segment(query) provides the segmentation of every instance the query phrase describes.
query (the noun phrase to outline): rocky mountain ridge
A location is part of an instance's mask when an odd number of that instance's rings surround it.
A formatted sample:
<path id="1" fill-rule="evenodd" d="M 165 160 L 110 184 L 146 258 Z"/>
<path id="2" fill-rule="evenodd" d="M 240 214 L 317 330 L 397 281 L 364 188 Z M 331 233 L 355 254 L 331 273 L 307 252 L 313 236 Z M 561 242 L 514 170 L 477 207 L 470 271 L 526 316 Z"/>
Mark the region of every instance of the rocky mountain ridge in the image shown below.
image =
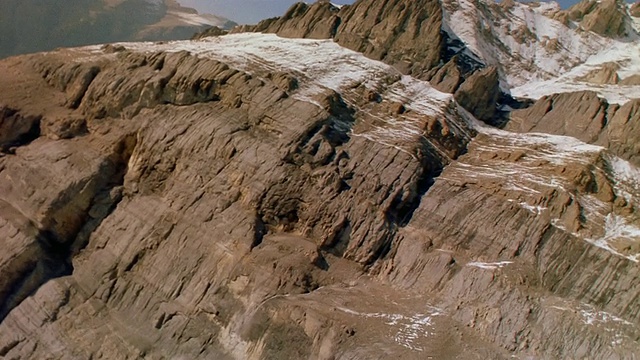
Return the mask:
<path id="1" fill-rule="evenodd" d="M 482 2 L 362 1 L 339 9 L 325 3 L 295 6 L 284 16 L 248 29 L 280 34 L 243 33 L 168 43 L 128 43 L 68 49 L 0 61 L 0 82 L 13 90 L 1 93 L 0 235 L 7 252 L 0 256 L 0 356 L 8 359 L 163 358 L 315 359 L 424 358 L 570 358 L 623 359 L 637 357 L 640 338 L 638 266 L 640 259 L 640 164 L 637 140 L 640 116 L 637 85 L 599 84 L 577 78 L 604 64 L 599 46 L 618 46 L 620 39 L 608 39 L 589 31 L 580 37 L 593 54 L 563 63 L 572 77 L 553 77 L 554 66 L 520 87 L 547 81 L 582 87 L 580 92 L 542 93 L 541 97 L 515 99 L 504 69 L 473 50 L 475 42 L 446 24 L 453 14 L 477 13 L 490 19 L 499 8 Z M 563 23 L 526 5 L 505 3 L 502 15 L 484 29 L 497 38 L 486 46 L 510 43 L 499 35 L 507 19 L 549 19 L 558 31 Z M 633 54 L 617 51 L 618 76 L 625 79 L 635 71 Z"/>

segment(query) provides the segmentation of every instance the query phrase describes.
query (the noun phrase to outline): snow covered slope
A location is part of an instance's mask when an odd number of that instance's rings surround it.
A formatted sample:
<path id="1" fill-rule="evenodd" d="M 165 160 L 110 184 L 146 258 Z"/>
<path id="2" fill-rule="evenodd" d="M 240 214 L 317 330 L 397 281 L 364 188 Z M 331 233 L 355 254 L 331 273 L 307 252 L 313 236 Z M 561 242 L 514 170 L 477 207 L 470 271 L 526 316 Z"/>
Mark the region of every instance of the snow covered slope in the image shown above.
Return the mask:
<path id="1" fill-rule="evenodd" d="M 500 4 L 484 0 L 444 0 L 444 29 L 452 38 L 461 40 L 467 47 L 466 51 L 488 66 L 497 66 L 500 72 L 502 88 L 517 97 L 537 98 L 555 93 L 584 90 L 591 90 L 614 103 L 623 103 L 632 98 L 640 98 L 640 82 L 626 85 L 610 84 L 596 84 L 583 78 L 590 72 L 599 69 L 608 63 L 616 64 L 618 76 L 622 80 L 640 73 L 640 41 L 637 32 L 639 19 L 631 16 L 628 5 L 626 11 L 630 30 L 626 37 L 618 38 L 605 37 L 583 29 L 579 23 L 571 20 L 562 21 L 563 13 L 556 2 L 525 4 L 507 1 Z"/>

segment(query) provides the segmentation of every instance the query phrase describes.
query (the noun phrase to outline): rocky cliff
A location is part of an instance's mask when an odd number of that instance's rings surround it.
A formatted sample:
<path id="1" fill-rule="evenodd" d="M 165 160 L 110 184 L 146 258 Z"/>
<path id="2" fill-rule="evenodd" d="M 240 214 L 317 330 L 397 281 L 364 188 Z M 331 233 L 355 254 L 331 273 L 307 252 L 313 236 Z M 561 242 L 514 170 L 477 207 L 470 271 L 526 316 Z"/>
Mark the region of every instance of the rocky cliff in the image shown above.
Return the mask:
<path id="1" fill-rule="evenodd" d="M 250 30 L 286 33 L 287 39 L 272 34 L 244 33 L 168 43 L 134 43 L 78 48 L 10 58 L 0 62 L 0 84 L 12 90 L 0 93 L 0 235 L 5 251 L 0 254 L 0 359 L 167 359 L 362 359 L 403 357 L 409 359 L 565 358 L 626 359 L 640 355 L 640 288 L 638 282 L 640 254 L 640 165 L 638 144 L 639 102 L 631 98 L 639 85 L 594 84 L 582 77 L 617 57 L 619 78 L 634 76 L 636 43 L 627 39 L 625 52 L 615 38 L 593 45 L 591 31 L 582 38 L 594 53 L 566 64 L 569 76 L 554 77 L 557 63 L 538 63 L 548 71 L 526 80 L 479 52 L 479 43 L 448 25 L 454 16 L 502 13 L 490 44 L 515 44 L 498 36 L 501 22 L 532 17 L 561 29 L 562 23 L 532 5 L 473 2 L 428 3 L 408 1 L 362 1 L 339 9 L 327 3 L 294 6 L 283 18 L 269 20 Z M 413 36 L 431 36 L 436 42 L 425 45 Z M 508 100 L 508 94 L 529 94 L 529 99 Z M 562 42 L 575 35 L 568 27 Z M 396 32 L 399 17 L 407 26 Z"/>
<path id="2" fill-rule="evenodd" d="M 236 24 L 224 18 L 212 15 L 198 14 L 196 10 L 180 6 L 175 0 L 73 0 L 62 2 L 27 0 L 4 0 L 0 5 L 0 59 L 12 55 L 52 50 L 57 47 L 74 46 L 120 41 L 149 41 L 187 39 L 193 35 L 213 25 L 228 29 Z"/>

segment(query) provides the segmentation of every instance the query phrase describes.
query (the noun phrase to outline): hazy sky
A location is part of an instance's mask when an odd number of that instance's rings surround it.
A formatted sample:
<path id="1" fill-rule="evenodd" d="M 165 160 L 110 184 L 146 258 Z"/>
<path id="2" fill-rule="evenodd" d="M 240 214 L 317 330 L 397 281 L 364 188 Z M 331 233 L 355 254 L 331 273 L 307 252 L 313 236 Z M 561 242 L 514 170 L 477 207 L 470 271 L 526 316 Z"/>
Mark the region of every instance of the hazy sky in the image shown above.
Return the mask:
<path id="1" fill-rule="evenodd" d="M 202 13 L 209 13 L 223 16 L 239 23 L 247 23 L 252 24 L 266 18 L 283 15 L 286 10 L 293 4 L 300 0 L 178 0 L 182 5 L 195 8 Z M 336 4 L 349 4 L 354 2 L 354 0 L 331 0 Z M 309 3 L 315 2 L 312 0 L 305 1 Z"/>
<path id="2" fill-rule="evenodd" d="M 178 0 L 182 5 L 195 8 L 202 13 L 209 13 L 224 16 L 236 22 L 253 24 L 263 19 L 281 15 L 293 4 L 300 0 Z M 557 0 L 563 8 L 569 7 L 579 0 Z M 336 4 L 349 4 L 354 2 L 354 0 L 331 0 Z M 311 4 L 314 0 L 305 1 Z M 634 0 L 626 0 L 631 3 Z"/>

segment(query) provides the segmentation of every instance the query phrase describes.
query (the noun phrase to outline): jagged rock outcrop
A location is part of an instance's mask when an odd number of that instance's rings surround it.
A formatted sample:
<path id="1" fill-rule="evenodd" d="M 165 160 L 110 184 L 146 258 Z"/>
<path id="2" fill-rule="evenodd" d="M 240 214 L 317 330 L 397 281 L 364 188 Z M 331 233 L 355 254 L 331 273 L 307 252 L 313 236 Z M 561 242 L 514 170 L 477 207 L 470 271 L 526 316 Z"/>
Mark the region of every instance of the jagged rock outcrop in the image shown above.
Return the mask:
<path id="1" fill-rule="evenodd" d="M 488 123 L 492 124 L 496 113 L 496 106 L 501 93 L 499 86 L 499 79 L 496 67 L 489 67 L 473 74 L 461 85 L 455 93 L 455 98 L 458 103 L 462 104 L 477 118 Z"/>
<path id="2" fill-rule="evenodd" d="M 632 75 L 626 78 L 622 79 L 619 83 L 621 85 L 631 86 L 636 85 L 640 85 L 640 75 L 638 74 L 634 75 Z"/>
<path id="3" fill-rule="evenodd" d="M 40 116 L 22 116 L 18 110 L 2 106 L 0 109 L 0 147 L 5 150 L 12 146 L 23 144 L 39 136 Z"/>
<path id="4" fill-rule="evenodd" d="M 580 80 L 596 84 L 617 84 L 620 82 L 620 78 L 617 72 L 620 67 L 615 63 L 605 63 L 602 67 L 593 70 L 581 77 Z M 629 82 L 628 80 L 625 82 Z"/>
<path id="5" fill-rule="evenodd" d="M 597 143 L 610 149 L 619 156 L 628 160 L 636 165 L 640 165 L 640 146 L 637 140 L 640 135 L 640 100 L 633 100 L 623 105 L 617 109 L 614 115 L 608 118 L 608 122 Z"/>
<path id="6" fill-rule="evenodd" d="M 459 70 L 455 64 L 455 60 L 453 59 L 443 67 L 437 70 L 433 76 L 429 80 L 432 85 L 439 90 L 443 92 L 452 93 L 459 87 L 462 81 L 462 77 Z"/>
<path id="7" fill-rule="evenodd" d="M 600 2 L 589 0 L 584 0 L 568 9 L 567 11 L 571 20 L 579 22 L 585 30 L 592 31 L 603 36 L 616 37 L 624 36 L 628 34 L 628 29 L 626 9 L 626 4 L 617 0 L 608 0 Z"/>
<path id="8" fill-rule="evenodd" d="M 640 17 L 640 4 L 638 1 L 630 6 L 630 15 L 634 17 Z"/>
<path id="9" fill-rule="evenodd" d="M 212 37 L 225 35 L 229 33 L 229 31 L 228 30 L 222 29 L 216 26 L 214 26 L 202 32 L 195 34 L 191 37 L 191 40 L 197 40 L 202 39 L 208 37 Z"/>
<path id="10" fill-rule="evenodd" d="M 570 136 L 589 143 L 595 142 L 603 129 L 607 124 L 607 119 L 611 117 L 615 110 L 615 106 L 610 108 L 606 100 L 600 99 L 594 92 L 578 92 L 574 93 L 564 93 L 544 97 L 528 108 L 512 112 L 506 129 L 511 131 L 526 132 L 538 132 Z"/>
<path id="11" fill-rule="evenodd" d="M 438 1 L 424 0 L 418 1 L 397 0 L 393 1 L 358 1 L 351 5 L 346 5 L 339 8 L 325 0 L 309 5 L 300 2 L 292 6 L 281 18 L 267 19 L 256 25 L 235 28 L 232 32 L 236 33 L 249 31 L 271 33 L 275 33 L 280 36 L 294 38 L 332 39 L 344 47 L 360 52 L 373 59 L 382 61 L 393 66 L 401 72 L 419 78 L 431 81 L 436 88 L 443 91 L 453 93 L 474 72 L 483 65 L 463 54 L 450 53 L 451 41 L 443 31 L 442 7 Z M 475 114 L 484 104 L 466 102 L 467 97 L 461 97 L 461 104 L 475 115 L 483 119 L 494 114 L 496 101 L 491 103 L 494 109 Z M 488 96 L 492 98 L 500 91 L 498 82 L 485 81 L 483 85 L 487 87 Z M 467 89 L 460 93 L 468 93 Z"/>
<path id="12" fill-rule="evenodd" d="M 326 39 L 333 38 L 336 34 L 342 20 L 339 15 L 340 9 L 327 1 L 320 1 L 310 5 L 300 2 L 293 5 L 282 17 L 265 20 L 255 26 L 251 31 L 276 33 L 280 36 L 286 37 L 297 38 Z M 247 30 L 241 28 L 240 30 Z"/>
<path id="13" fill-rule="evenodd" d="M 233 31 L 252 31 L 274 33 L 284 37 L 301 38 L 332 38 L 341 45 L 353 50 L 361 52 L 374 59 L 383 61 L 397 68 L 403 72 L 421 78 L 439 63 L 444 41 L 440 31 L 442 23 L 442 12 L 438 1 L 424 0 L 417 1 L 396 0 L 368 2 L 359 1 L 352 5 L 339 8 L 326 1 L 320 1 L 310 5 L 299 3 L 292 6 L 285 15 L 279 18 L 265 20 L 254 27 L 237 29 Z"/>
<path id="14" fill-rule="evenodd" d="M 589 92 L 559 94 L 542 98 L 530 107 L 512 112 L 506 130 L 521 132 L 537 132 L 570 136 L 586 142 L 604 146 L 617 155 L 640 166 L 638 155 L 640 150 L 636 140 L 640 135 L 640 113 L 638 109 L 638 100 L 630 101 L 621 106 L 614 104 L 610 104 L 605 100 L 597 97 L 595 93 Z"/>

